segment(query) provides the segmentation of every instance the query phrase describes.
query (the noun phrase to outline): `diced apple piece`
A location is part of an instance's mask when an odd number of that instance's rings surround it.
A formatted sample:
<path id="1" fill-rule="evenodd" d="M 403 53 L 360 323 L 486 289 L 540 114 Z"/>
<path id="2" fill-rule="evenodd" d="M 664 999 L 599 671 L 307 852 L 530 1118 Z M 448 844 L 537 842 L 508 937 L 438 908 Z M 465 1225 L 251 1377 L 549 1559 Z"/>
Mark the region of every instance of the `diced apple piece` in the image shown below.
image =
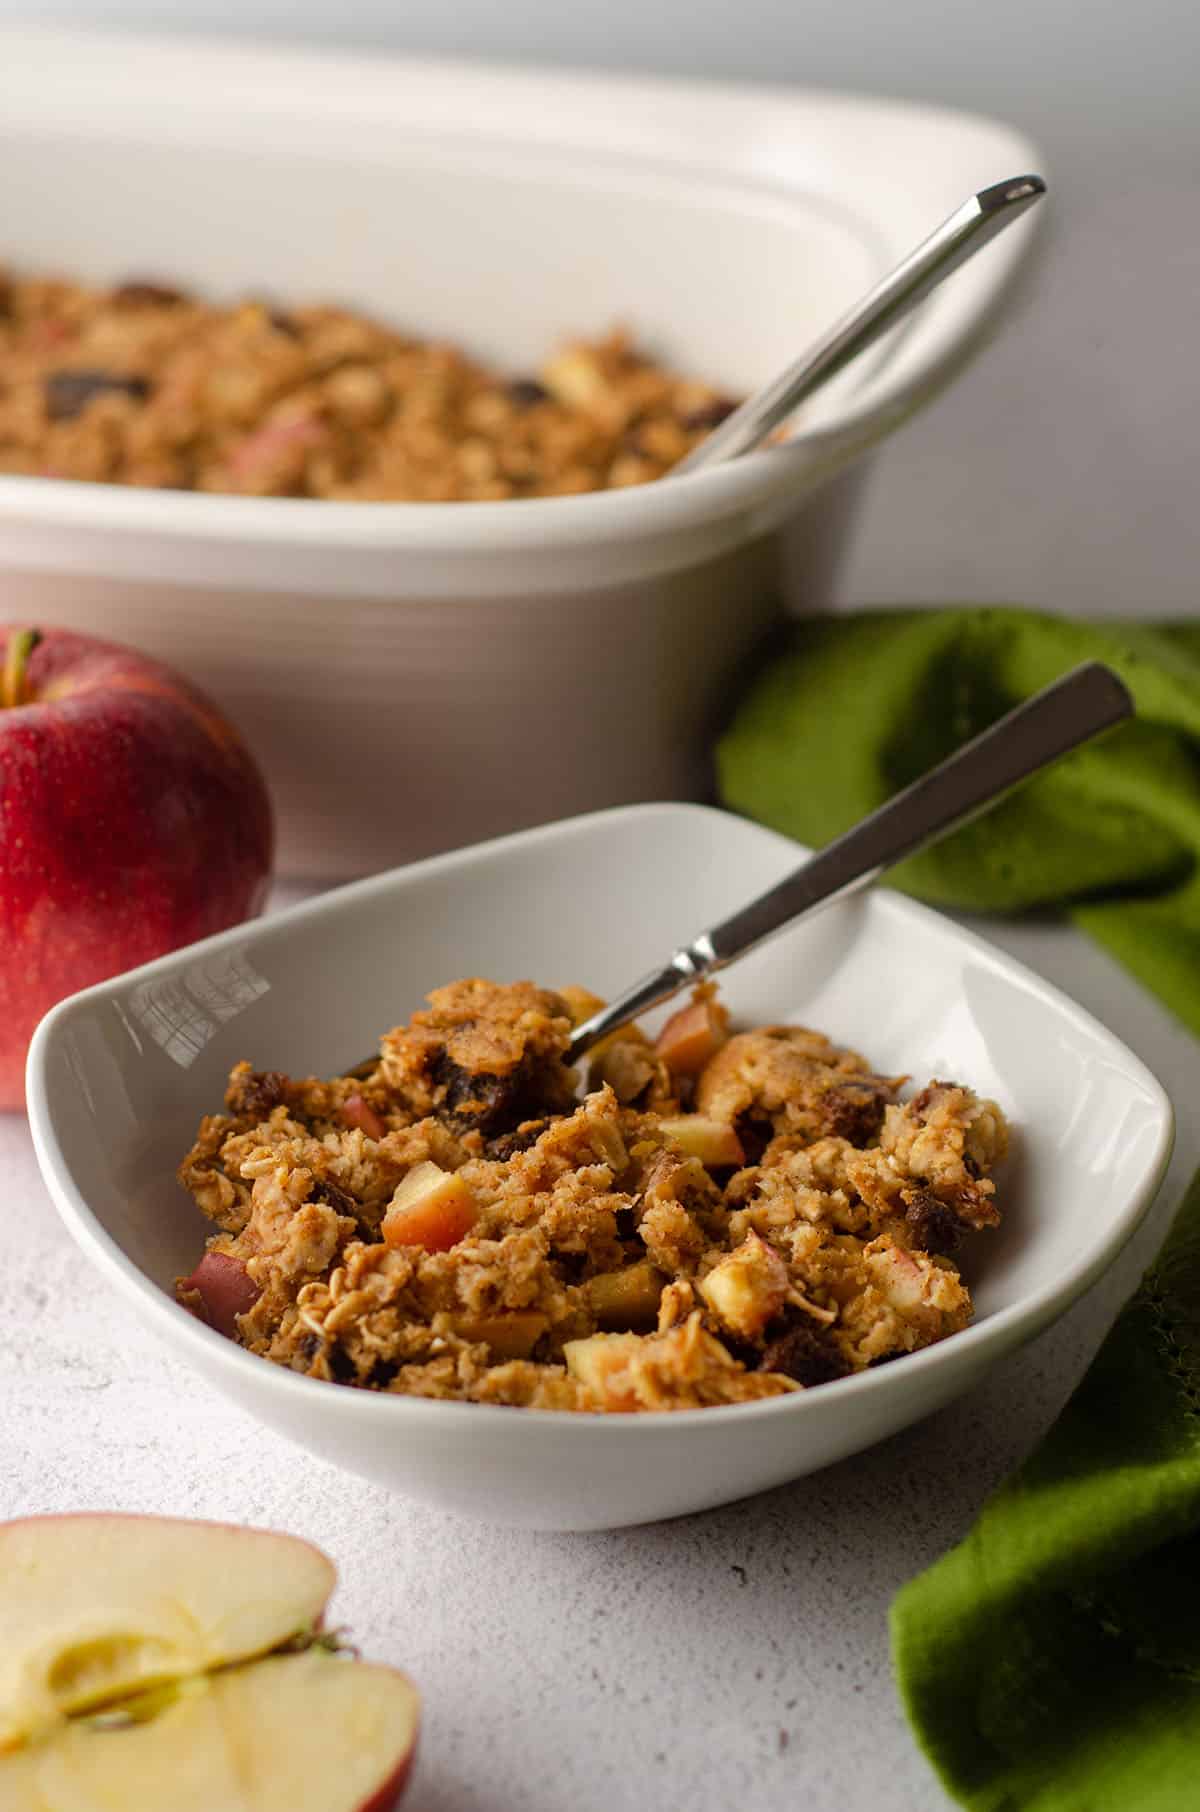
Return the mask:
<path id="1" fill-rule="evenodd" d="M 317 1625 L 337 1578 L 332 1565 L 315 1547 L 290 1536 L 221 1525 L 151 1517 L 98 1514 L 33 1518 L 0 1525 L 0 1753 L 53 1726 L 59 1720 L 156 1684 L 261 1655 Z"/>
<path id="2" fill-rule="evenodd" d="M 588 1054 L 590 1084 L 594 1087 L 606 1081 L 617 1084 L 604 1070 L 604 1062 L 616 1047 L 629 1046 L 644 1054 L 646 1065 L 644 1080 L 648 1080 L 652 1070 L 653 1047 L 645 1033 L 634 1023 L 617 1027 L 593 1045 Z M 570 1009 L 574 1027 L 579 1027 L 607 1004 L 601 996 L 581 987 L 569 985 L 557 990 Z M 622 1092 L 617 1088 L 619 1099 Z"/>
<path id="3" fill-rule="evenodd" d="M 665 1281 L 663 1275 L 646 1259 L 618 1271 L 600 1274 L 590 1279 L 584 1287 L 589 1307 L 601 1328 L 623 1330 L 653 1328 L 656 1324 L 660 1299 Z"/>
<path id="4" fill-rule="evenodd" d="M 655 1044 L 656 1053 L 667 1065 L 673 1075 L 693 1077 L 698 1074 L 727 1038 L 728 1012 L 709 998 L 702 998 L 673 1014 L 662 1027 Z"/>
<path id="5" fill-rule="evenodd" d="M 415 1752 L 420 1704 L 411 1683 L 398 1671 L 356 1662 L 315 1649 L 265 1660 L 186 1682 L 157 1714 L 143 1721 L 63 1724 L 49 1738 L 0 1761 L 0 1806 L 9 1812 L 213 1812 L 391 1812 L 406 1784 Z"/>
<path id="6" fill-rule="evenodd" d="M 756 1233 L 751 1232 L 742 1244 L 723 1258 L 699 1283 L 699 1291 L 707 1306 L 723 1325 L 741 1338 L 751 1340 L 760 1336 L 767 1325 L 783 1308 L 790 1286 L 786 1265 L 780 1255 Z"/>
<path id="7" fill-rule="evenodd" d="M 181 1289 L 194 1291 L 200 1298 L 208 1325 L 230 1338 L 235 1337 L 237 1317 L 248 1312 L 258 1301 L 261 1291 L 249 1276 L 244 1264 L 230 1255 L 217 1252 L 206 1252 L 191 1275 L 182 1280 Z"/>
<path id="8" fill-rule="evenodd" d="M 732 1125 L 697 1114 L 684 1114 L 671 1118 L 664 1118 L 659 1123 L 659 1131 L 668 1137 L 688 1155 L 697 1157 L 708 1169 L 741 1168 L 745 1161 L 743 1148 Z"/>
<path id="9" fill-rule="evenodd" d="M 632 1333 L 599 1333 L 589 1337 L 567 1342 L 563 1348 L 568 1374 L 589 1391 L 598 1405 L 607 1410 L 620 1411 L 638 1409 L 638 1399 L 629 1376 L 630 1363 L 640 1349 L 643 1336 Z"/>
<path id="10" fill-rule="evenodd" d="M 346 1127 L 360 1129 L 367 1136 L 374 1140 L 379 1140 L 386 1136 L 387 1128 L 385 1122 L 375 1109 L 359 1094 L 352 1094 L 345 1099 L 339 1115 Z"/>
<path id="11" fill-rule="evenodd" d="M 462 1338 L 487 1345 L 496 1360 L 511 1360 L 528 1358 L 538 1340 L 550 1325 L 547 1315 L 537 1311 L 512 1311 L 498 1314 L 457 1318 L 454 1324 L 455 1330 Z"/>
<path id="12" fill-rule="evenodd" d="M 468 1185 L 454 1173 L 446 1171 L 430 1160 L 419 1164 L 405 1176 L 397 1188 L 382 1223 L 383 1240 L 391 1246 L 422 1246 L 428 1251 L 446 1251 L 458 1243 L 475 1223 L 478 1209 Z"/>
<path id="13" fill-rule="evenodd" d="M 569 1009 L 574 1026 L 579 1026 L 605 1005 L 603 998 L 587 989 L 576 985 L 569 984 L 558 989 L 558 993 Z"/>

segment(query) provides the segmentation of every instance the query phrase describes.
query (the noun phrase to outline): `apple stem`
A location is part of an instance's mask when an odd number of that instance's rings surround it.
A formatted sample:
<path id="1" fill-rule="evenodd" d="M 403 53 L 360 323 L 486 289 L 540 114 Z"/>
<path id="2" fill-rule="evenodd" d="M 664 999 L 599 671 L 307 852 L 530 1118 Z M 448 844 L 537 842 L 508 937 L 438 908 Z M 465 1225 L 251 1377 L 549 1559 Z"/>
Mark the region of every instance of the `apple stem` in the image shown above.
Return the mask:
<path id="1" fill-rule="evenodd" d="M 30 657 L 43 638 L 40 630 L 30 628 L 14 631 L 9 635 L 0 682 L 0 708 L 16 707 L 24 703 L 27 664 Z"/>

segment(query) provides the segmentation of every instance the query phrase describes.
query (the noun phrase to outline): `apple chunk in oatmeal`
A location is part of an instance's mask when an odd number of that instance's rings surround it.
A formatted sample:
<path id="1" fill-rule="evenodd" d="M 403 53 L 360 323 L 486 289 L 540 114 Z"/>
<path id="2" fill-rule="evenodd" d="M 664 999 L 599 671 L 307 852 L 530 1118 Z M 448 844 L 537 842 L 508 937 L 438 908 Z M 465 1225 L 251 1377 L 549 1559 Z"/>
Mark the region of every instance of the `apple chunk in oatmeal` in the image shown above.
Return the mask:
<path id="1" fill-rule="evenodd" d="M 1000 1221 L 991 1172 L 1007 1150 L 1002 1111 L 957 1082 L 934 1081 L 902 1101 L 904 1078 L 876 1075 L 863 1057 L 802 1026 L 768 1025 L 736 1031 L 708 985 L 652 1039 L 633 1026 L 598 1045 L 581 1076 L 565 1062 L 571 1029 L 600 1004 L 587 990 L 471 980 L 437 989 L 409 1022 L 387 1034 L 370 1073 L 321 1080 L 235 1067 L 222 1113 L 205 1118 L 179 1177 L 216 1229 L 192 1274 L 177 1285 L 180 1302 L 251 1352 L 316 1378 L 378 1391 L 524 1407 L 589 1411 L 671 1410 L 742 1402 L 820 1385 L 935 1343 L 968 1325 L 973 1303 L 953 1257 L 961 1240 Z"/>

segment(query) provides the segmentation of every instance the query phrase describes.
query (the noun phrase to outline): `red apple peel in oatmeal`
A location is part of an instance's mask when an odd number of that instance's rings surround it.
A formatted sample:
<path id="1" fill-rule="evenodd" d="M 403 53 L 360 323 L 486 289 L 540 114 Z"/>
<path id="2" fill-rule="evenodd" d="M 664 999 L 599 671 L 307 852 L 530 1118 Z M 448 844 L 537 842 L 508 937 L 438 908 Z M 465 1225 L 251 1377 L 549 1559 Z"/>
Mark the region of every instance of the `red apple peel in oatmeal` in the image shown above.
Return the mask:
<path id="1" fill-rule="evenodd" d="M 904 1102 L 904 1078 L 877 1075 L 863 1057 L 802 1026 L 766 1025 L 732 1033 L 709 985 L 652 1041 L 631 1025 L 595 1050 L 582 1080 L 564 1061 L 572 1028 L 598 1004 L 588 991 L 471 980 L 436 989 L 425 1008 L 383 1038 L 378 1061 L 367 1076 L 296 1079 L 239 1065 L 231 1076 L 224 1113 L 205 1118 L 179 1177 L 215 1227 L 205 1264 L 220 1256 L 256 1294 L 228 1331 L 247 1350 L 317 1378 L 377 1391 L 514 1406 L 591 1411 L 668 1410 L 749 1401 L 823 1384 L 937 1342 L 968 1325 L 973 1303 L 952 1256 L 962 1239 L 999 1222 L 992 1172 L 1009 1138 L 1002 1110 L 956 1082 L 934 1081 Z M 198 1271 L 177 1286 L 184 1306 L 216 1322 Z"/>

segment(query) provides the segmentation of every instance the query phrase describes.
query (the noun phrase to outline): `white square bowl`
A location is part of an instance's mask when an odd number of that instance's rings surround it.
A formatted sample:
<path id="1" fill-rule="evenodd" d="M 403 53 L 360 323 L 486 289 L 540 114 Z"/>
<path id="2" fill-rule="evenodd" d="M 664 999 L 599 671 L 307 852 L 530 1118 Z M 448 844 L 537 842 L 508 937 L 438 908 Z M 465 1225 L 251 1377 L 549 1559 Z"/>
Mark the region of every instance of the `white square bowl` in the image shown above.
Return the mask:
<path id="1" fill-rule="evenodd" d="M 577 982 L 609 994 L 796 865 L 797 845 L 746 821 L 705 808 L 661 804 L 617 810 L 531 831 L 370 879 L 176 953 L 61 1003 L 39 1027 L 29 1056 L 28 1108 L 42 1174 L 71 1232 L 152 1333 L 263 1421 L 326 1458 L 406 1493 L 488 1521 L 557 1529 L 614 1527 L 703 1509 L 800 1476 L 872 1443 L 939 1407 L 1060 1314 L 1111 1262 L 1149 1205 L 1170 1154 L 1173 1112 L 1148 1069 L 1096 1020 L 1023 967 L 938 915 L 891 894 L 872 893 L 795 927 L 726 973 L 723 991 L 739 1019 L 804 1021 L 862 1048 L 883 1070 L 960 1079 L 998 1099 L 1015 1124 L 1015 1153 L 1001 1180 L 1005 1225 L 970 1256 L 979 1318 L 968 1331 L 886 1367 L 779 1400 L 655 1416 L 586 1416 L 436 1402 L 360 1391 L 307 1379 L 249 1354 L 195 1320 L 171 1300 L 172 1278 L 193 1268 L 209 1229 L 173 1177 L 202 1114 L 219 1106 L 227 1071 L 239 1058 L 297 1073 L 331 1074 L 373 1048 L 380 1031 L 411 1013 L 431 986 L 462 974 Z"/>
<path id="2" fill-rule="evenodd" d="M 1038 165 L 1037 149 L 1010 127 L 946 109 L 797 89 L 680 82 L 27 29 L 0 30 L 0 157 L 6 175 L 2 251 L 18 267 L 74 273 L 99 282 L 147 275 L 219 296 L 328 297 L 473 348 L 511 370 L 527 369 L 561 339 L 625 320 L 658 355 L 736 392 L 769 380 L 974 189 Z M 960 371 L 1028 251 L 1040 209 L 1000 238 L 802 413 L 788 443 L 678 480 L 571 497 L 445 504 L 361 503 L 163 491 L 0 474 L 0 569 L 12 613 L 125 641 L 183 669 L 231 714 L 264 767 L 278 806 L 282 870 L 339 879 L 560 816 L 638 800 L 702 795 L 711 740 L 735 674 L 786 609 L 823 607 L 850 532 L 864 455 Z"/>

